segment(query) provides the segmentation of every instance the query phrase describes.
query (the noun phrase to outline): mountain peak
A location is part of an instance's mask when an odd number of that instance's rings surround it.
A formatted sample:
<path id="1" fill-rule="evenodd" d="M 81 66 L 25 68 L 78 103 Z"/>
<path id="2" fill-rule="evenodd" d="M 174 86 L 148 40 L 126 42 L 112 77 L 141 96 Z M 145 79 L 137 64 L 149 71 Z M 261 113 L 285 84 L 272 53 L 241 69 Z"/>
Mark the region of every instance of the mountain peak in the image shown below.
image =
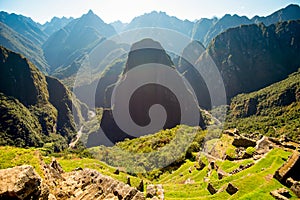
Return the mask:
<path id="1" fill-rule="evenodd" d="M 93 11 L 90 9 L 87 14 L 88 15 L 95 15 Z"/>

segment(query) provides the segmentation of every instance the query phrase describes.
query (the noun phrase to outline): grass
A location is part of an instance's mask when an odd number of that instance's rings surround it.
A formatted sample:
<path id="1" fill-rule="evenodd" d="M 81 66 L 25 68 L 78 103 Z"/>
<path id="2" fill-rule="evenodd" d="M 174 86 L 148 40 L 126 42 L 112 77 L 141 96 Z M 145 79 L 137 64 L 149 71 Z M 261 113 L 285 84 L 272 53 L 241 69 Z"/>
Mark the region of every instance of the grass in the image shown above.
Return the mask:
<path id="1" fill-rule="evenodd" d="M 292 153 L 275 147 L 264 157 L 258 161 L 251 167 L 231 176 L 227 176 L 219 180 L 215 169 L 209 175 L 208 160 L 203 153 L 198 155 L 206 165 L 203 170 L 197 170 L 196 167 L 198 163 L 187 159 L 182 163 L 180 167 L 171 171 L 166 171 L 158 178 L 151 181 L 155 184 L 162 184 L 165 192 L 165 199 L 169 200 L 190 199 L 188 200 L 199 199 L 272 199 L 269 192 L 284 186 L 272 177 L 275 172 L 285 161 Z M 145 186 L 151 182 L 144 177 L 142 173 L 135 176 L 130 176 L 121 169 L 119 174 L 114 174 L 116 168 L 109 166 L 98 160 L 90 158 L 81 158 L 75 153 L 68 154 L 63 154 L 56 158 L 66 172 L 69 172 L 78 167 L 95 169 L 101 173 L 112 177 L 118 180 L 126 183 L 128 175 L 130 177 L 132 186 L 138 186 L 141 180 L 144 180 Z M 38 153 L 39 149 L 30 148 L 26 149 L 6 146 L 0 148 L 0 168 L 2 169 L 19 165 L 26 164 L 33 165 L 38 173 L 42 174 L 39 164 Z M 237 161 L 217 160 L 216 163 L 220 169 L 228 173 L 236 169 L 241 165 L 245 165 L 254 162 L 251 158 Z M 225 190 L 229 182 L 239 188 L 239 191 L 231 197 Z M 208 182 L 220 191 L 212 196 L 207 189 Z M 44 156 L 43 158 L 46 163 L 51 163 L 51 157 Z M 216 141 L 230 141 L 225 137 Z M 189 178 L 192 184 L 184 184 Z M 292 199 L 298 199 L 291 191 Z M 210 181 L 203 181 L 207 179 Z"/>
<path id="2" fill-rule="evenodd" d="M 212 196 L 207 190 L 207 184 L 202 181 L 208 170 L 206 166 L 201 172 L 196 170 L 191 173 L 188 172 L 189 167 L 194 165 L 194 162 L 187 162 L 175 172 L 171 174 L 161 176 L 161 180 L 156 181 L 164 184 L 165 194 L 166 199 L 233 199 L 272 199 L 269 193 L 273 190 L 283 187 L 276 179 L 272 178 L 272 176 L 277 169 L 284 163 L 284 159 L 287 159 L 290 153 L 280 149 L 274 149 L 253 166 L 241 172 L 231 176 L 226 177 L 218 181 L 215 170 L 209 178 L 214 187 L 218 189 L 222 189 L 224 190 Z M 233 162 L 229 161 L 216 161 L 217 165 L 224 171 L 229 172 L 237 168 L 242 164 L 244 165 L 254 161 L 247 159 L 245 160 L 237 161 Z M 229 182 L 238 187 L 239 191 L 235 194 L 231 196 L 225 191 L 226 187 Z M 183 184 L 183 181 L 189 178 L 196 182 L 192 184 Z M 289 192 L 293 195 L 291 199 L 297 199 L 295 195 L 291 192 Z"/>
<path id="3" fill-rule="evenodd" d="M 23 165 L 31 165 L 37 172 L 41 177 L 43 174 L 40 165 L 38 155 L 39 155 L 38 150 L 33 148 L 27 149 L 14 147 L 8 146 L 0 146 L 0 169 L 4 169 Z"/>

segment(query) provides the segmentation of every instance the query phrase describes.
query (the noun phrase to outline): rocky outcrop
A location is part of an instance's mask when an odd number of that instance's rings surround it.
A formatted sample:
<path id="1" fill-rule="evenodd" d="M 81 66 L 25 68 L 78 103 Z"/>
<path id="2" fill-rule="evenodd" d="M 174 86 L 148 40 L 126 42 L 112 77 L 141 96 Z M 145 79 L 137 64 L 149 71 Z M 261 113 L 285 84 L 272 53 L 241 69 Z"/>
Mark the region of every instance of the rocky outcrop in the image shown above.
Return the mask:
<path id="1" fill-rule="evenodd" d="M 102 175 L 97 170 L 87 169 L 78 170 L 66 173 L 63 171 L 59 163 L 54 158 L 49 165 L 44 164 L 41 159 L 41 164 L 44 175 L 44 181 L 41 178 L 31 166 L 23 166 L 0 170 L 0 199 L 37 199 L 41 200 L 72 199 L 76 200 L 105 199 L 126 199 L 141 200 L 145 199 L 144 194 L 135 188 L 114 179 L 108 176 Z"/>
<path id="2" fill-rule="evenodd" d="M 33 166 L 24 165 L 16 167 L 0 170 L 0 199 L 22 199 L 20 200 L 27 199 L 48 199 L 49 191 L 48 187 L 43 184 L 41 178 L 32 167 Z"/>

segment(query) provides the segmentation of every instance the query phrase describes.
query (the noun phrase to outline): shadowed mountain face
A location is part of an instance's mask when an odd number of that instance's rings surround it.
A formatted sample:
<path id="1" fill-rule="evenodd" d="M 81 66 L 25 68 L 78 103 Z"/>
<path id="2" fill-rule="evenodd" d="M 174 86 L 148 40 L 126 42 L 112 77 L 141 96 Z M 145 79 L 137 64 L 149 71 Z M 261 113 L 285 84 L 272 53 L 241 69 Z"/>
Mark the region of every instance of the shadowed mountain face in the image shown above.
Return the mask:
<path id="1" fill-rule="evenodd" d="M 107 103 L 107 109 L 104 109 L 101 123 L 101 127 L 105 134 L 113 143 L 124 140 L 126 138 L 135 138 L 134 134 L 138 134 L 140 136 L 152 133 L 161 129 L 171 128 L 181 123 L 183 113 L 182 110 L 189 110 L 193 108 L 193 110 L 200 113 L 198 106 L 191 93 L 187 91 L 183 91 L 179 94 L 160 83 L 163 79 L 172 82 L 174 88 L 186 88 L 182 80 L 174 67 L 170 58 L 160 44 L 150 39 L 145 39 L 133 44 L 128 55 L 127 61 L 122 76 L 116 84 L 107 87 L 105 95 L 105 99 Z M 122 122 L 132 119 L 135 124 L 141 127 L 148 127 L 137 133 L 126 133 L 121 129 L 119 121 L 116 121 L 113 115 L 114 109 L 118 109 L 121 106 L 124 114 L 127 108 L 130 116 L 122 118 Z M 164 124 L 156 130 L 152 130 L 148 125 L 162 118 L 163 113 L 157 111 L 153 111 L 153 105 L 160 105 L 164 110 L 166 117 L 164 122 L 159 122 Z M 155 82 L 147 83 L 142 84 L 135 89 L 129 99 L 126 99 L 132 88 L 137 83 L 147 79 L 145 76 L 154 76 Z M 185 98 L 193 101 L 188 103 L 184 102 L 182 106 L 179 98 L 180 95 L 185 95 Z M 173 76 L 167 73 L 174 73 L 178 79 L 174 80 L 168 80 L 168 78 Z M 204 128 L 204 124 L 200 114 L 200 118 L 196 125 L 200 125 Z M 128 100 L 129 104 L 123 108 L 122 104 Z M 112 98 L 113 91 L 115 91 L 114 95 L 116 95 L 113 100 Z M 96 140 L 92 136 L 89 140 Z M 111 101 L 113 105 L 109 105 Z M 166 70 L 161 70 L 161 67 Z"/>
<path id="2" fill-rule="evenodd" d="M 230 29 L 217 36 L 211 43 L 208 48 L 207 51 L 214 60 L 222 75 L 225 87 L 227 93 L 228 101 L 234 96 L 240 93 L 251 92 L 260 89 L 285 78 L 291 73 L 296 71 L 300 65 L 300 58 L 299 54 L 300 50 L 300 20 L 294 21 L 282 22 L 274 25 L 266 26 L 262 24 L 245 25 L 237 28 Z"/>
<path id="3" fill-rule="evenodd" d="M 57 151 L 67 147 L 68 142 L 70 142 L 76 132 L 76 126 L 75 121 L 79 123 L 82 119 L 81 110 L 85 109 L 72 95 L 65 86 L 55 79 L 48 77 L 47 78 L 31 63 L 25 58 L 20 55 L 10 51 L 0 46 L 0 93 L 1 99 L 0 104 L 1 116 L 0 131 L 1 137 L 0 144 L 13 145 L 22 147 L 31 146 L 41 146 L 47 142 L 57 142 L 53 148 Z M 75 120 L 72 113 L 72 109 L 74 112 Z"/>

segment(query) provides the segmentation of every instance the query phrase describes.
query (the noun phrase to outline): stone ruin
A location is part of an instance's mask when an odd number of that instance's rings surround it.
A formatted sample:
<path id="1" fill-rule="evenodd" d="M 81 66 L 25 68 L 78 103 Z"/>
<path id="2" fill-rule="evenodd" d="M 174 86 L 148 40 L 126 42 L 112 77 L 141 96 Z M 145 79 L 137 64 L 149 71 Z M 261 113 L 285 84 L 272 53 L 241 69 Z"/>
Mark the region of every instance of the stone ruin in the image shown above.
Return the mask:
<path id="1" fill-rule="evenodd" d="M 274 177 L 276 179 L 283 184 L 291 188 L 291 189 L 300 199 L 300 175 L 299 171 L 300 167 L 300 153 L 297 151 L 293 151 L 293 153 L 289 158 L 286 163 L 285 163 L 275 172 Z"/>

